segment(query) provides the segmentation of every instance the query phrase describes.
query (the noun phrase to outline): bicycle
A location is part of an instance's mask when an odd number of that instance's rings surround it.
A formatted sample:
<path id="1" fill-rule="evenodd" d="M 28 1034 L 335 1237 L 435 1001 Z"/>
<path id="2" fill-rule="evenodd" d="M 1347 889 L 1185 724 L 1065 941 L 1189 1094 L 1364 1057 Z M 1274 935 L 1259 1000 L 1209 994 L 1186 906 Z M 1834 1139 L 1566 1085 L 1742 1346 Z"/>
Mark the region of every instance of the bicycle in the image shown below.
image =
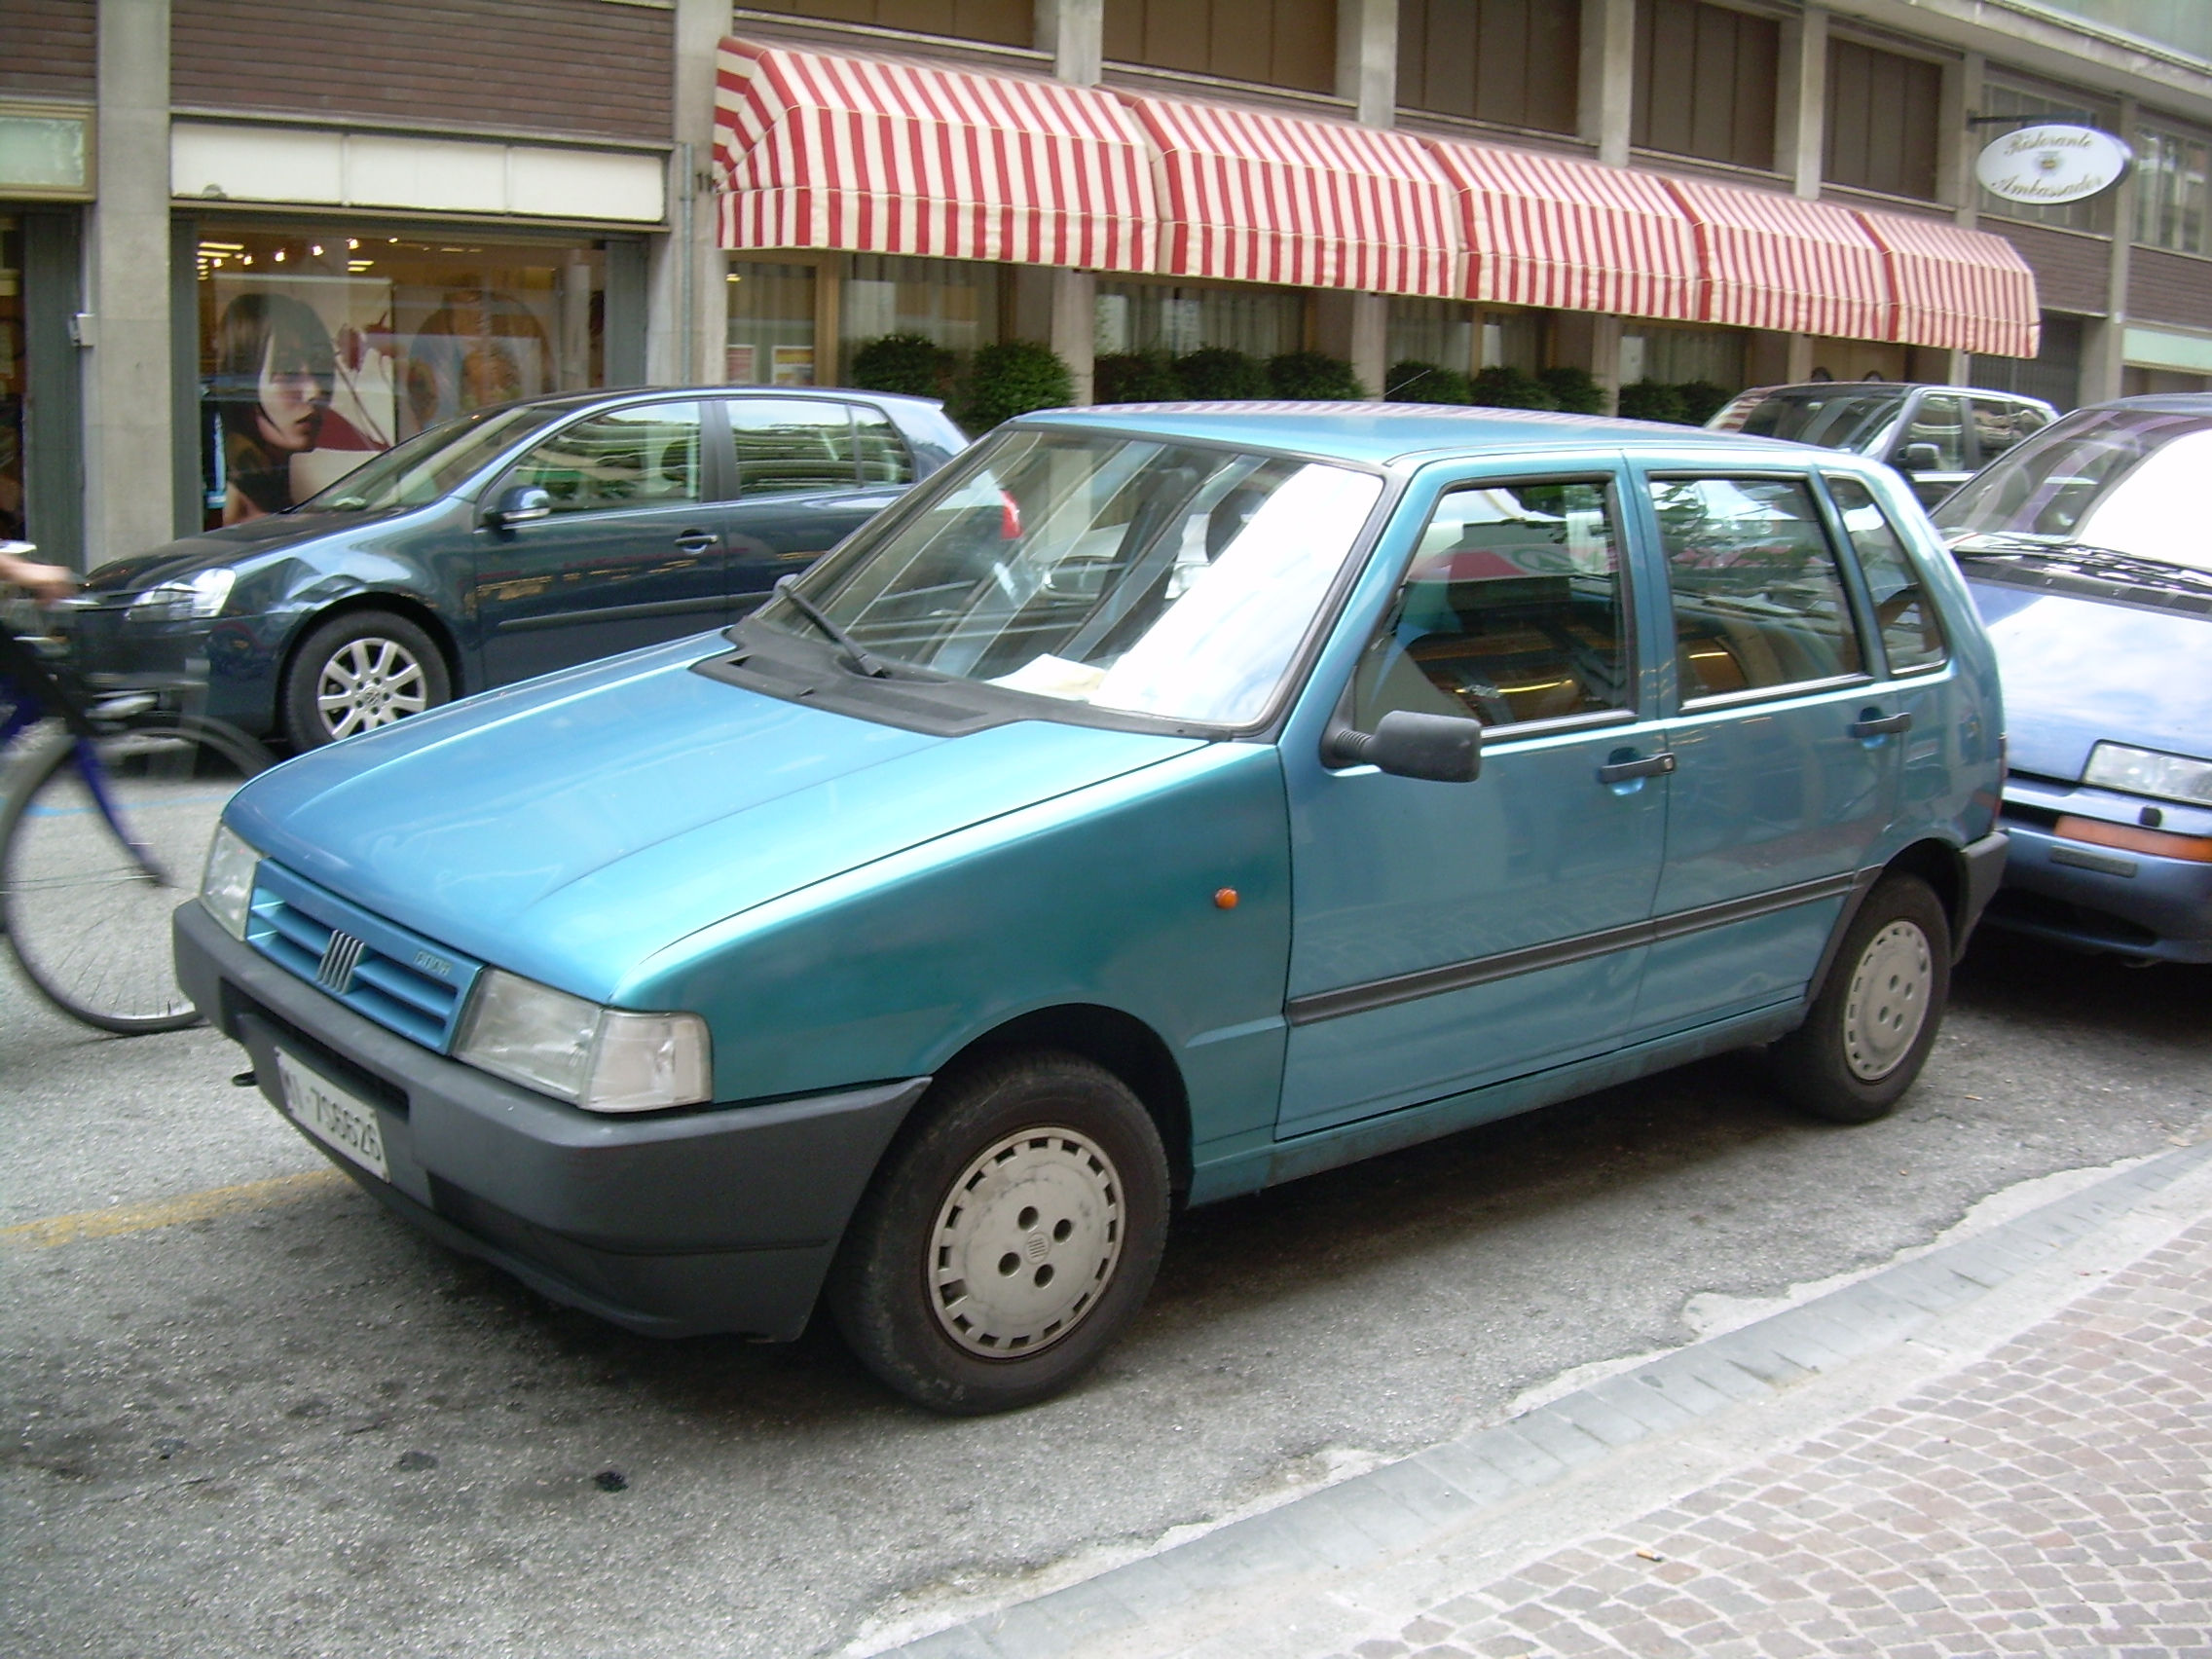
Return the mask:
<path id="1" fill-rule="evenodd" d="M 165 709 L 161 692 L 188 690 L 183 684 L 103 698 L 92 698 L 72 672 L 63 644 L 51 633 L 23 639 L 10 626 L 0 630 L 0 756 L 7 763 L 0 798 L 0 934 L 25 980 L 57 1010 L 95 1029 L 129 1035 L 183 1029 L 202 1017 L 175 983 L 168 938 L 169 914 L 194 890 L 218 818 L 233 790 L 273 760 L 259 742 L 221 722 Z M 76 595 L 54 606 L 50 619 L 114 603 Z M 0 543 L 0 552 L 27 554 L 27 543 Z M 51 720 L 50 733 L 21 741 Z"/>

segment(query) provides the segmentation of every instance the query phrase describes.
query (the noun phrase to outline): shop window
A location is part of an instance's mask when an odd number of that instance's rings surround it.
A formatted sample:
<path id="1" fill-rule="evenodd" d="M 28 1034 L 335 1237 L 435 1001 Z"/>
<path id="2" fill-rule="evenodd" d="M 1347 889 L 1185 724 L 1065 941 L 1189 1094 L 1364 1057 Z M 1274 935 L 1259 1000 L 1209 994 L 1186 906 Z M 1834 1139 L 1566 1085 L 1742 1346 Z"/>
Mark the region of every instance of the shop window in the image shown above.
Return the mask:
<path id="1" fill-rule="evenodd" d="M 2048 92 L 2003 79 L 1992 73 L 1983 85 L 1981 116 L 2015 118 L 2021 127 L 2048 123 L 2090 126 L 2117 131 L 2116 113 L 2092 101 L 2054 91 Z M 2084 232 L 2103 233 L 2109 228 L 2109 190 L 2083 201 L 2053 204 L 2031 204 L 2012 202 L 1976 190 L 1981 214 Z M 2002 135 L 2009 129 L 1994 123 L 1973 127 L 1973 144 L 1976 149 Z"/>
<path id="2" fill-rule="evenodd" d="M 1479 314 L 1480 368 L 1506 366 L 1531 374 L 1544 365 L 1546 313 L 1527 311 L 1485 312 Z"/>
<path id="3" fill-rule="evenodd" d="M 2072 409 L 2078 401 L 2085 325 L 2081 317 L 2046 313 L 2043 315 L 2038 355 L 2033 360 L 1979 354 L 1971 357 L 1970 383 L 1976 387 L 2033 396 L 2051 403 L 2062 412 Z"/>
<path id="4" fill-rule="evenodd" d="M 1623 331 L 1619 370 L 1622 385 L 1647 380 L 1673 385 L 1702 382 L 1733 391 L 1746 386 L 1746 331 L 1704 327 L 1677 327 L 1638 323 Z"/>
<path id="5" fill-rule="evenodd" d="M 1385 361 L 1392 363 L 1411 361 L 1429 363 L 1465 373 L 1472 369 L 1476 323 L 1473 309 L 1463 303 L 1413 297 L 1393 296 L 1388 303 Z"/>
<path id="6" fill-rule="evenodd" d="M 1399 0 L 1398 100 L 1405 107 L 1513 127 L 1571 133 L 1577 127 L 1580 57 L 1579 8 L 1550 0 Z"/>
<path id="7" fill-rule="evenodd" d="M 962 355 L 1001 339 L 1001 268 L 978 262 L 862 254 L 854 256 L 843 287 L 838 329 L 848 353 L 855 345 L 893 334 L 918 335 Z"/>
<path id="8" fill-rule="evenodd" d="M 1780 49 L 1780 25 L 1772 18 L 1690 0 L 1648 0 L 1638 9 L 1635 100 L 1631 138 L 1635 147 L 1769 170 L 1775 160 L 1775 119 Z"/>
<path id="9" fill-rule="evenodd" d="M 270 227 L 257 224 L 204 228 L 199 246 L 198 277 L 204 504 L 209 527 L 285 510 L 334 482 L 377 452 L 457 415 L 501 402 L 606 385 L 605 250 L 593 244 L 491 240 L 466 232 L 394 236 L 373 226 Z"/>
<path id="10" fill-rule="evenodd" d="M 911 32 L 1028 48 L 1033 42 L 1033 6 L 1026 0 L 749 0 L 739 10 L 904 30 Z"/>
<path id="11" fill-rule="evenodd" d="M 2209 153 L 2206 139 L 2146 126 L 2139 130 L 2135 144 L 2138 214 L 2136 240 L 2146 245 L 2198 255 L 2212 254 L 2212 240 L 2208 240 L 2207 186 Z"/>
<path id="12" fill-rule="evenodd" d="M 1337 0 L 1104 0 L 1103 55 L 1112 61 L 1319 92 L 1335 91 Z"/>
<path id="13" fill-rule="evenodd" d="M 801 386 L 816 384 L 816 269 L 813 265 L 732 261 L 725 276 L 727 313 L 725 341 L 725 377 L 729 384 Z"/>
<path id="14" fill-rule="evenodd" d="M 1301 291 L 1240 285 L 1216 287 L 1159 283 L 1099 281 L 1094 302 L 1094 350 L 1101 354 L 1156 350 L 1178 356 L 1204 348 L 1227 348 L 1264 358 L 1303 349 L 1305 297 Z"/>
<path id="15" fill-rule="evenodd" d="M 1828 49 L 1825 179 L 1841 186 L 1925 200 L 1936 198 L 1942 72 L 1936 63 L 1880 51 L 1846 40 L 1831 40 Z"/>

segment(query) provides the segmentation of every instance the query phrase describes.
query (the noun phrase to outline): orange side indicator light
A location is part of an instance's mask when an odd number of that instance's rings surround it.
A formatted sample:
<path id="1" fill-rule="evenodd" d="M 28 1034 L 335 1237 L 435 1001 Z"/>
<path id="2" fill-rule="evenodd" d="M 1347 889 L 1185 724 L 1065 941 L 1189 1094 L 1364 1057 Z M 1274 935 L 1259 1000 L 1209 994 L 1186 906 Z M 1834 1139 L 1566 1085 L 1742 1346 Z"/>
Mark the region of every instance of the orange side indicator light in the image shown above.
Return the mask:
<path id="1" fill-rule="evenodd" d="M 2063 838 L 2158 857 L 2212 864 L 2212 837 L 2187 835 L 2069 815 L 2060 817 L 2052 832 Z"/>
<path id="2" fill-rule="evenodd" d="M 1236 890 L 1231 887 L 1223 887 L 1216 890 L 1213 896 L 1213 903 L 1219 909 L 1228 910 L 1235 908 L 1239 901 L 1239 896 Z"/>

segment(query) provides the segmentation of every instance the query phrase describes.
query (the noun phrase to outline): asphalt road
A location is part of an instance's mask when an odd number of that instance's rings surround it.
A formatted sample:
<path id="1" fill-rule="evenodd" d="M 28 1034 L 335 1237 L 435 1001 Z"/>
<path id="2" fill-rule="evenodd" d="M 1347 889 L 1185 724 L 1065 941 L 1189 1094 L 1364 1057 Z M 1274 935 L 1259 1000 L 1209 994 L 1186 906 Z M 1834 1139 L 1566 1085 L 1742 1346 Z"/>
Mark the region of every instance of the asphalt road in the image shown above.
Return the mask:
<path id="1" fill-rule="evenodd" d="M 204 1032 L 117 1042 L 81 1036 L 0 983 L 0 1335 L 9 1441 L 0 1507 L 0 1652 L 102 1655 L 792 1655 L 871 1649 L 919 1630 L 1483 1423 L 1568 1371 L 1679 1345 L 1735 1304 L 1885 1262 L 2021 1184 L 2143 1156 L 2212 1130 L 2212 969 L 2132 971 L 1989 937 L 1975 946 L 1932 1067 L 1896 1117 L 1860 1129 L 1802 1123 L 1768 1093 L 1754 1059 L 1731 1056 L 1182 1218 L 1149 1309 L 1097 1374 L 1065 1399 L 1002 1419 L 942 1421 L 885 1396 L 821 1334 L 789 1347 L 634 1339 L 562 1309 L 387 1220 L 249 1090 L 230 1087 L 240 1051 Z"/>

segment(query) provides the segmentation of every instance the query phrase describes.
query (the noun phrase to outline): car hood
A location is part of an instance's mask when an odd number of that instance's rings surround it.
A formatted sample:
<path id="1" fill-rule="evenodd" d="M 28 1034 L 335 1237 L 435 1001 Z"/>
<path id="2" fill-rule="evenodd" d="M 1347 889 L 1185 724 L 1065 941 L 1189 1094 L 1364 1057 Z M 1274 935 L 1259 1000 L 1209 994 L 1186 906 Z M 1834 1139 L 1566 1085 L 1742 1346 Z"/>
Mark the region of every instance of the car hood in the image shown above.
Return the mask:
<path id="1" fill-rule="evenodd" d="M 353 527 L 372 515 L 318 513 L 311 515 L 271 515 L 173 541 L 157 548 L 103 564 L 90 575 L 85 586 L 93 593 L 127 594 L 204 570 L 235 565 L 252 557 L 279 552 Z"/>
<path id="2" fill-rule="evenodd" d="M 2037 590 L 1971 578 L 1969 583 L 1998 655 L 2007 719 L 2009 766 L 2020 771 L 2067 781 L 2080 780 L 2094 743 L 2107 739 L 2198 756 L 2212 754 L 2212 675 L 2205 666 L 2212 649 L 2212 617 Z"/>
<path id="3" fill-rule="evenodd" d="M 689 672 L 707 643 L 697 638 L 490 693 L 292 760 L 247 785 L 229 807 L 228 822 L 251 844 L 296 872 L 445 945 L 577 994 L 608 1001 L 638 965 L 688 935 L 761 903 L 951 832 L 1165 759 L 1198 746 L 1195 740 L 1027 719 L 947 739 L 789 703 Z"/>

